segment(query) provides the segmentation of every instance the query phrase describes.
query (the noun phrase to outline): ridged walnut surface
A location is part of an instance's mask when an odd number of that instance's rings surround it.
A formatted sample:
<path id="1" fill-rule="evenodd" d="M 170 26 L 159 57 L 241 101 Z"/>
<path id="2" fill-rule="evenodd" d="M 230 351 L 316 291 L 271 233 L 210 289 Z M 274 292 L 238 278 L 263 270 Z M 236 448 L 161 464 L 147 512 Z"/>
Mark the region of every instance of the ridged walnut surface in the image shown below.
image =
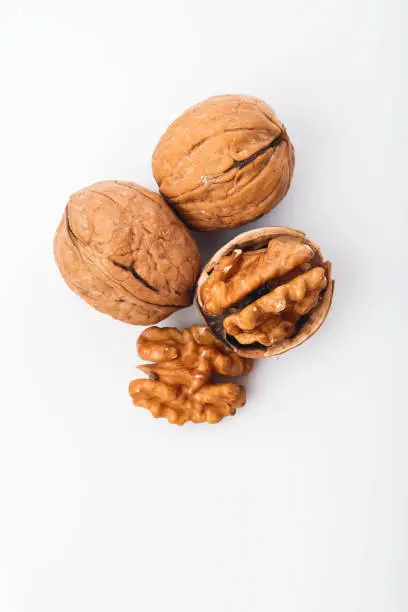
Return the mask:
<path id="1" fill-rule="evenodd" d="M 234 383 L 213 383 L 213 374 L 232 377 L 242 376 L 250 371 L 253 363 L 230 351 L 209 332 L 208 328 L 201 326 L 194 326 L 181 332 L 175 328 L 164 328 L 150 327 L 141 334 L 138 340 L 138 353 L 141 358 L 157 362 L 140 366 L 140 370 L 149 375 L 150 379 L 136 379 L 130 383 L 129 392 L 135 405 L 147 408 L 155 418 L 164 417 L 171 423 L 183 425 L 186 421 L 216 423 L 226 416 L 235 415 L 236 409 L 244 405 L 246 396 L 244 387 Z"/>
<path id="2" fill-rule="evenodd" d="M 256 98 L 242 95 L 223 95 L 210 98 L 192 107 L 172 123 L 160 140 L 154 152 L 152 162 L 153 172 L 160 190 L 190 227 L 201 232 L 241 226 L 265 214 L 275 207 L 288 191 L 292 178 L 294 166 L 294 151 L 285 128 L 271 108 L 264 102 Z"/>
<path id="3" fill-rule="evenodd" d="M 200 257 L 195 243 L 186 228 L 160 196 L 133 183 L 116 181 L 106 181 L 95 184 L 72 195 L 68 203 L 54 239 L 55 260 L 67 285 L 94 308 L 126 323 L 146 325 L 159 322 L 175 311 L 192 303 L 195 282 L 200 270 Z"/>

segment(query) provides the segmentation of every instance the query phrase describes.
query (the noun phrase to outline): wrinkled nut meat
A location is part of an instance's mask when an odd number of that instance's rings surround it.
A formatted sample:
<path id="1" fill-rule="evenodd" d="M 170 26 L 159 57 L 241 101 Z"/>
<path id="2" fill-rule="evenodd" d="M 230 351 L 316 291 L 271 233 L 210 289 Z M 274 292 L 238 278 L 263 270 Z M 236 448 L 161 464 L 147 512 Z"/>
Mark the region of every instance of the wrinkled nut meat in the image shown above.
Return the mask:
<path id="1" fill-rule="evenodd" d="M 65 209 L 64 215 L 55 235 L 54 246 L 55 259 L 62 275 L 68 286 L 94 308 L 126 323 L 146 325 L 159 322 L 178 309 L 188 306 L 192 303 L 195 282 L 200 270 L 200 258 L 196 244 L 183 224 L 160 196 L 131 182 L 108 181 L 95 184 L 72 195 Z"/>
<path id="2" fill-rule="evenodd" d="M 198 283 L 197 300 L 201 313 L 215 336 L 240 355 L 251 358 L 259 358 L 282 353 L 300 344 L 316 332 L 323 322 L 330 308 L 334 284 L 331 278 L 331 263 L 323 260 L 319 247 L 306 238 L 304 233 L 284 227 L 271 227 L 247 232 L 237 237 L 220 250 L 205 267 Z"/>
<path id="3" fill-rule="evenodd" d="M 142 332 L 138 340 L 138 353 L 141 358 L 155 363 L 139 366 L 140 370 L 148 375 L 150 379 L 136 379 L 130 383 L 129 392 L 135 405 L 147 408 L 155 418 L 164 417 L 171 423 L 182 425 L 187 421 L 216 423 L 226 416 L 235 414 L 237 408 L 241 407 L 245 404 L 246 396 L 244 387 L 234 383 L 211 383 L 214 374 L 237 378 L 251 371 L 252 362 L 230 351 L 209 332 L 208 328 L 196 325 L 181 332 L 174 328 L 163 328 L 151 327 Z"/>
<path id="4" fill-rule="evenodd" d="M 240 226 L 264 215 L 277 205 L 289 190 L 294 168 L 294 150 L 284 126 L 266 103 L 256 98 L 242 95 L 222 95 L 210 98 L 192 107 L 172 123 L 160 140 L 154 152 L 152 162 L 153 172 L 161 192 L 191 228 L 200 231 L 209 231 Z"/>

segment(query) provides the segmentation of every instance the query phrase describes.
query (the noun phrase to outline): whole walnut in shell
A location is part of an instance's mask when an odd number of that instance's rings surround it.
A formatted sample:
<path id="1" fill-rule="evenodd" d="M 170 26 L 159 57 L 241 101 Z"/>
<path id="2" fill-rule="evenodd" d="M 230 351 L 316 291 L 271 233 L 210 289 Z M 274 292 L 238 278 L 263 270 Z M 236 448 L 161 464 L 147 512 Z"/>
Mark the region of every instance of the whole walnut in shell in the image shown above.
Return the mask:
<path id="1" fill-rule="evenodd" d="M 200 231 L 208 231 L 238 227 L 260 217 L 275 207 L 288 191 L 292 178 L 294 166 L 294 150 L 285 128 L 273 111 L 266 103 L 256 98 L 242 95 L 223 95 L 210 98 L 190 108 L 170 125 L 155 149 L 152 162 L 153 172 L 161 192 L 191 228 Z"/>
<path id="2" fill-rule="evenodd" d="M 133 183 L 116 181 L 107 181 L 97 183 L 72 195 L 67 205 L 54 239 L 55 258 L 60 271 L 68 286 L 96 309 L 128 323 L 146 325 L 159 322 L 178 309 L 188 306 L 193 302 L 195 281 L 200 271 L 200 258 L 196 244 L 183 224 L 160 196 Z"/>
<path id="3" fill-rule="evenodd" d="M 197 299 L 200 310 L 212 333 L 228 347 L 246 358 L 260 358 L 283 353 L 300 344 L 313 335 L 323 323 L 330 309 L 334 285 L 331 275 L 331 264 L 323 258 L 318 246 L 307 238 L 303 232 L 283 227 L 269 227 L 247 232 L 238 236 L 218 251 L 204 269 L 197 285 Z"/>

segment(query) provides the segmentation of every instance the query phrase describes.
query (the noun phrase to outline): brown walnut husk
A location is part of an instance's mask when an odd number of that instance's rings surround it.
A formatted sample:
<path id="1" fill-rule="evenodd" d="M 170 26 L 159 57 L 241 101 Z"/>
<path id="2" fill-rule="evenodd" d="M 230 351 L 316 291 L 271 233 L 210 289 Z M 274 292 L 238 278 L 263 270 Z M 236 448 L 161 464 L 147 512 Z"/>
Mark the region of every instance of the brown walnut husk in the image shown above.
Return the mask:
<path id="1" fill-rule="evenodd" d="M 183 224 L 160 196 L 133 183 L 117 181 L 106 181 L 94 184 L 72 195 L 66 207 L 54 240 L 55 258 L 60 271 L 68 286 L 89 304 L 100 311 L 127 323 L 145 325 L 159 322 L 177 310 L 190 305 L 193 300 L 195 282 L 200 270 L 200 258 L 196 244 Z"/>
<path id="2" fill-rule="evenodd" d="M 268 227 L 247 232 L 236 237 L 216 253 L 204 269 L 197 284 L 197 300 L 200 311 L 215 337 L 242 356 L 250 358 L 261 358 L 286 352 L 305 341 L 317 331 L 324 321 L 330 308 L 334 286 L 330 262 L 324 260 L 318 246 L 307 238 L 303 232 L 283 227 Z"/>
<path id="3" fill-rule="evenodd" d="M 161 192 L 191 228 L 200 231 L 208 231 L 238 227 L 264 215 L 277 205 L 289 190 L 294 168 L 294 150 L 285 128 L 271 108 L 263 101 L 253 97 L 241 95 L 222 95 L 210 98 L 190 108 L 170 125 L 155 149 L 152 162 L 153 172 Z"/>

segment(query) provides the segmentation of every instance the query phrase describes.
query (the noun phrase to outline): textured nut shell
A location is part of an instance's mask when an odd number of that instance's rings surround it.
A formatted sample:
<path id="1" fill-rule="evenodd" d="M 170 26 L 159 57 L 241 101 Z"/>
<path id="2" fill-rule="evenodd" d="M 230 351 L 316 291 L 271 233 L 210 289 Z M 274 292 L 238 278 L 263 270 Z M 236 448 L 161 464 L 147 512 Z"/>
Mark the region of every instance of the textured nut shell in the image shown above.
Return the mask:
<path id="1" fill-rule="evenodd" d="M 160 140 L 154 152 L 152 162 L 153 172 L 160 190 L 190 227 L 202 231 L 239 227 L 265 214 L 275 207 L 288 191 L 292 179 L 294 164 L 294 150 L 283 124 L 279 121 L 274 112 L 265 102 L 253 97 L 241 95 L 223 95 L 210 98 L 192 107 L 172 123 Z"/>
<path id="2" fill-rule="evenodd" d="M 96 309 L 128 323 L 146 325 L 159 322 L 176 310 L 192 303 L 195 282 L 200 270 L 200 259 L 197 246 L 185 227 L 160 196 L 133 183 L 114 181 L 106 181 L 97 183 L 72 195 L 67 205 L 54 239 L 54 254 L 59 269 L 68 286 Z"/>
<path id="3" fill-rule="evenodd" d="M 265 243 L 275 236 L 286 235 L 297 237 L 312 248 L 319 257 L 323 260 L 319 246 L 307 239 L 303 232 L 288 227 L 267 227 L 248 231 L 238 236 L 229 242 L 216 253 L 204 268 L 197 284 L 197 303 L 202 316 L 213 333 L 211 318 L 203 311 L 203 302 L 201 296 L 201 289 L 213 268 L 221 258 L 237 248 L 243 249 L 247 247 Z M 315 333 L 323 323 L 330 309 L 334 288 L 334 281 L 331 277 L 331 266 L 329 262 L 325 269 L 328 277 L 328 283 L 321 300 L 318 305 L 310 314 L 299 332 L 293 337 L 264 349 L 241 349 L 231 345 L 228 347 L 244 357 L 257 359 L 281 354 L 301 344 Z"/>

